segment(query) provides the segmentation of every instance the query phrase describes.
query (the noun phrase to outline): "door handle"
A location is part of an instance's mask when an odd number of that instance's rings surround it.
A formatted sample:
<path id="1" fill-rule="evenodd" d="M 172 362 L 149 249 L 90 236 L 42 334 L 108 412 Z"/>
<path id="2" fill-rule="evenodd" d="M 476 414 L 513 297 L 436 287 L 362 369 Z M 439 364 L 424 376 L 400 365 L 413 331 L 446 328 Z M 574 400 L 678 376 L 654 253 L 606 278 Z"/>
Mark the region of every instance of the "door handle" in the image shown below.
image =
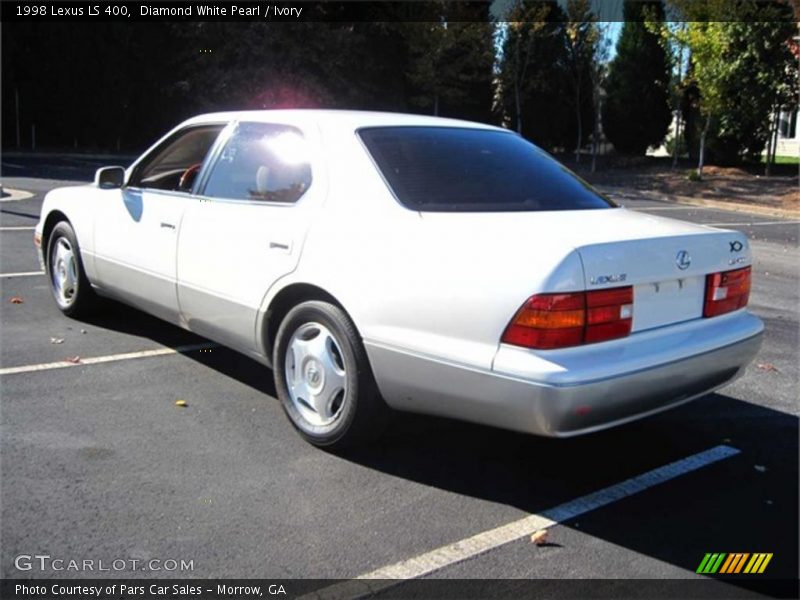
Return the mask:
<path id="1" fill-rule="evenodd" d="M 268 244 L 270 249 L 278 249 L 286 251 L 290 251 L 291 243 L 279 242 L 272 241 Z"/>
<path id="2" fill-rule="evenodd" d="M 175 230 L 176 228 L 177 227 L 173 224 L 165 222 L 161 222 L 160 224 L 161 228 L 165 228 Z"/>

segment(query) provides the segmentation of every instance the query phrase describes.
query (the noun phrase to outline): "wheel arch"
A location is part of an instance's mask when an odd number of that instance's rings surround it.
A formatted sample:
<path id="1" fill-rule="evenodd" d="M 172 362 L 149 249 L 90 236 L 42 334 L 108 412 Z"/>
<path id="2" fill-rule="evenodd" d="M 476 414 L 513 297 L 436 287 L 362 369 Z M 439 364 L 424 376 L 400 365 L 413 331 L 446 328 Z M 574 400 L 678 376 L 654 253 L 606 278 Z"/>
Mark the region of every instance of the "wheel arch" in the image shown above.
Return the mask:
<path id="1" fill-rule="evenodd" d="M 62 221 L 66 222 L 74 229 L 68 217 L 61 211 L 57 209 L 54 209 L 50 211 L 45 219 L 42 231 L 42 238 L 41 242 L 45 255 L 45 260 L 47 260 L 46 255 L 49 242 L 50 236 L 56 224 Z"/>
<path id="2" fill-rule="evenodd" d="M 344 311 L 350 319 L 355 324 L 354 320 L 343 304 L 332 294 L 323 288 L 313 284 L 302 282 L 296 282 L 288 285 L 279 291 L 271 300 L 266 311 L 261 330 L 261 336 L 266 358 L 271 364 L 273 349 L 278 330 L 283 319 L 293 307 L 303 302 L 314 300 L 329 302 Z"/>

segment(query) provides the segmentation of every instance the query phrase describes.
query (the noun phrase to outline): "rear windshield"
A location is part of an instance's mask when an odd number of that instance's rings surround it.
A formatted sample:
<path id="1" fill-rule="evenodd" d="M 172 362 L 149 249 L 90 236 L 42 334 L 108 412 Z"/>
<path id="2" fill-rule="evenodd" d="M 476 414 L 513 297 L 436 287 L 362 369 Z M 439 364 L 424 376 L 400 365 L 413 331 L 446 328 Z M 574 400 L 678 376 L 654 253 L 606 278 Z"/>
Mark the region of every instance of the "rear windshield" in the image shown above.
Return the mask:
<path id="1" fill-rule="evenodd" d="M 361 128 L 358 133 L 397 199 L 408 208 L 421 211 L 547 211 L 608 208 L 615 205 L 600 195 L 587 184 L 544 152 L 514 133 L 501 131 L 444 127 L 402 127 Z"/>

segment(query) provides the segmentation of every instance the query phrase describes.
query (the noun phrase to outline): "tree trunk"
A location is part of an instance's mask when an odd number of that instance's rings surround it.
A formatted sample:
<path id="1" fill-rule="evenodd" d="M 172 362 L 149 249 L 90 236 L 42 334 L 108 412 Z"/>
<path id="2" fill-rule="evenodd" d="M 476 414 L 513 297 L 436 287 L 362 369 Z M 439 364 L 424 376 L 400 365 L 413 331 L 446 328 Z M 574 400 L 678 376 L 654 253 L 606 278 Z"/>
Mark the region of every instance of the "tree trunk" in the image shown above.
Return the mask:
<path id="1" fill-rule="evenodd" d="M 707 134 L 710 127 L 711 119 L 711 115 L 708 115 L 701 136 L 699 154 L 699 160 L 697 172 L 699 178 L 702 179 L 705 156 L 705 143 Z"/>
<path id="2" fill-rule="evenodd" d="M 774 166 L 776 160 L 778 139 L 779 135 L 779 131 L 780 107 L 776 107 L 775 112 L 775 122 L 773 136 L 772 141 L 771 162 Z"/>
<path id="3" fill-rule="evenodd" d="M 434 97 L 434 116 L 438 116 L 439 112 L 439 94 L 435 92 Z"/>
<path id="4" fill-rule="evenodd" d="M 520 92 L 519 85 L 515 80 L 514 89 L 515 97 L 516 119 L 517 120 L 516 127 L 517 133 L 522 134 L 522 125 L 521 102 L 521 97 Z"/>
<path id="5" fill-rule="evenodd" d="M 599 96 L 598 86 L 595 86 L 595 95 L 594 99 L 595 107 L 595 117 L 593 137 L 592 150 L 591 173 L 596 172 L 597 155 L 599 146 L 601 111 L 601 102 Z"/>
<path id="6" fill-rule="evenodd" d="M 676 119 L 673 154 L 672 161 L 672 167 L 676 169 L 680 153 L 681 133 L 681 128 L 682 120 L 680 110 L 677 110 L 675 119 Z"/>
<path id="7" fill-rule="evenodd" d="M 677 167 L 680 151 L 682 117 L 680 95 L 679 87 L 683 79 L 683 44 L 679 44 L 679 49 L 677 67 L 677 82 L 673 89 L 673 104 L 675 108 L 675 114 L 676 126 L 674 140 L 674 148 L 672 165 L 673 169 Z"/>
<path id="8" fill-rule="evenodd" d="M 765 171 L 765 176 L 771 176 L 771 164 L 773 160 L 776 149 L 773 149 L 773 141 L 777 132 L 778 119 L 776 115 L 777 110 L 773 110 L 771 117 L 766 150 Z"/>

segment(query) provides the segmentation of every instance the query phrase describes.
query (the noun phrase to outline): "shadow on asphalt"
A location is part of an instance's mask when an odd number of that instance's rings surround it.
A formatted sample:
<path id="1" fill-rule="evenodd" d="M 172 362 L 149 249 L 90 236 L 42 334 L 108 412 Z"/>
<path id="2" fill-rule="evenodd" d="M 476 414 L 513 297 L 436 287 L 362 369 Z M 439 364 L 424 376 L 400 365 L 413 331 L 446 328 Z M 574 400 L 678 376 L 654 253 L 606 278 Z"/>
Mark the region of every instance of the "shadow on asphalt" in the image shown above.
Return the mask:
<path id="1" fill-rule="evenodd" d="M 728 580 L 744 591 L 767 579 L 798 579 L 798 418 L 717 392 L 676 409 L 648 419 L 600 433 L 564 440 L 537 437 L 433 417 L 397 414 L 383 436 L 376 443 L 339 454 L 342 459 L 396 477 L 471 498 L 512 506 L 529 513 L 537 513 L 721 444 L 735 447 L 742 453 L 567 522 L 562 525 L 694 573 L 706 552 L 770 552 L 775 554 L 765 576 L 729 576 Z M 140 312 L 113 304 L 108 311 L 89 322 L 103 328 L 144 336 L 170 348 L 206 340 Z M 265 367 L 234 351 L 225 349 L 212 353 L 191 352 L 186 355 L 202 365 L 242 382 L 276 401 L 272 378 L 264 376 Z"/>
<path id="2" fill-rule="evenodd" d="M 86 323 L 100 328 L 145 338 L 172 349 L 182 346 L 210 342 L 207 339 L 133 308 L 113 300 L 103 299 L 102 307 L 96 315 L 81 320 Z M 202 353 L 198 351 L 188 352 L 184 354 L 195 361 L 237 380 L 275 399 L 275 390 L 270 372 L 268 377 L 264 377 L 264 371 L 270 371 L 266 367 L 242 354 L 226 348 L 222 348 L 214 353 Z"/>
<path id="3" fill-rule="evenodd" d="M 6 209 L 0 209 L 0 213 L 5 214 L 13 215 L 31 219 L 38 222 L 40 215 L 38 214 L 31 213 L 12 210 Z"/>

